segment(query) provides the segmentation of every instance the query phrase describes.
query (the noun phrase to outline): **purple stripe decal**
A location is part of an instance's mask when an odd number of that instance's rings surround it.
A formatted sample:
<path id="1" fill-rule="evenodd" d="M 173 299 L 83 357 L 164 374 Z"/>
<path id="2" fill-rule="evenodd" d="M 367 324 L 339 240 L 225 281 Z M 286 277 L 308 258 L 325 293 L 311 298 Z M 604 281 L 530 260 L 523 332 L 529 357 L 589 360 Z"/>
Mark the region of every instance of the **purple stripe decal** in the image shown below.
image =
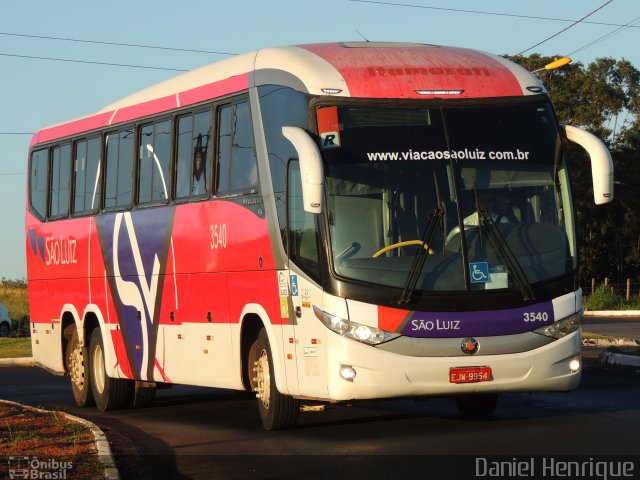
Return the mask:
<path id="1" fill-rule="evenodd" d="M 449 338 L 473 336 L 479 337 L 486 336 L 495 336 L 515 334 L 531 331 L 554 322 L 553 303 L 548 301 L 524 307 L 506 310 L 462 312 L 412 312 L 399 330 L 404 336 L 424 338 Z"/>

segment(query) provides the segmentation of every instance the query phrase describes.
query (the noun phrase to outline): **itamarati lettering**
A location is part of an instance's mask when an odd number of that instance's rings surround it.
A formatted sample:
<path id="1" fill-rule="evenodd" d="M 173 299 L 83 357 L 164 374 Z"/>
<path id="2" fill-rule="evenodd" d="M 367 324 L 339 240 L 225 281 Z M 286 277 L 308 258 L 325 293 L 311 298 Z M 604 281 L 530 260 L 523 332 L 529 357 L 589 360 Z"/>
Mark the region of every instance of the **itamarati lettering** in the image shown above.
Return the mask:
<path id="1" fill-rule="evenodd" d="M 471 68 L 461 67 L 456 68 L 452 67 L 383 67 L 368 67 L 368 73 L 372 76 L 399 76 L 422 75 L 449 75 L 472 76 L 491 76 L 490 70 L 486 68 L 474 67 Z"/>

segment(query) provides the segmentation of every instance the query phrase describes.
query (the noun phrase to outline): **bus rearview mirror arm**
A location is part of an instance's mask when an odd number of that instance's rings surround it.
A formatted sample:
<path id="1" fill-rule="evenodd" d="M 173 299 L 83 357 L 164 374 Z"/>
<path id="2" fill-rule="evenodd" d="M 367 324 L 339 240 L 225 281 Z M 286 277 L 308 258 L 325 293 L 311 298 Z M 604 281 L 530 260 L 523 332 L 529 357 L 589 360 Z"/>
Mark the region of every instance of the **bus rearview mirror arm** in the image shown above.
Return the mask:
<path id="1" fill-rule="evenodd" d="M 324 175 L 322 159 L 316 143 L 314 141 L 306 131 L 298 127 L 284 126 L 282 129 L 283 136 L 289 140 L 293 145 L 298 155 L 302 182 L 302 187 L 304 210 L 309 213 L 320 214 L 322 210 L 321 206 L 323 193 Z"/>
<path id="2" fill-rule="evenodd" d="M 597 137 L 589 132 L 576 127 L 567 125 L 563 127 L 568 140 L 579 145 L 587 151 L 591 161 L 591 169 L 595 204 L 599 205 L 611 202 L 614 197 L 614 168 L 612 159 L 609 151 L 603 142 Z"/>

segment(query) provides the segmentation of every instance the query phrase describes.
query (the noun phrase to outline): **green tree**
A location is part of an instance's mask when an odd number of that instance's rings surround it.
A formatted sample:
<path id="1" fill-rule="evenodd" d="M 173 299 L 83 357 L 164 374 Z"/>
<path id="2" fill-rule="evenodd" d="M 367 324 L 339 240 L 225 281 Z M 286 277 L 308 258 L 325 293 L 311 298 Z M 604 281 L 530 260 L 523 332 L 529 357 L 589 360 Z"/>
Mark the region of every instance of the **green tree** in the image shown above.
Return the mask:
<path id="1" fill-rule="evenodd" d="M 564 152 L 571 169 L 578 230 L 579 253 L 582 264 L 582 277 L 585 284 L 593 277 L 607 277 L 621 280 L 626 277 L 638 278 L 640 274 L 640 204 L 637 193 L 640 177 L 640 72 L 628 61 L 609 58 L 600 58 L 585 66 L 580 62 L 552 71 L 542 70 L 539 74 L 550 96 L 560 123 L 584 128 L 599 136 L 609 147 L 614 162 L 616 183 L 614 203 L 601 206 L 594 206 L 589 160 L 581 148 L 568 143 Z M 534 54 L 527 57 L 518 56 L 511 59 L 529 70 L 538 70 L 555 59 Z"/>

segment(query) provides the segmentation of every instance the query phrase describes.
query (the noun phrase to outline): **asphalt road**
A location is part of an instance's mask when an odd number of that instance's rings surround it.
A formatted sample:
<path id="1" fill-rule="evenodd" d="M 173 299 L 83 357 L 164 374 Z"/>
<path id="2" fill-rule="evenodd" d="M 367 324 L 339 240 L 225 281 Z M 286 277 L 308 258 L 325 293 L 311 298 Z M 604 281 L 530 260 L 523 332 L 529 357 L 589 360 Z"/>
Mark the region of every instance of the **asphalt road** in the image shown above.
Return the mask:
<path id="1" fill-rule="evenodd" d="M 640 373 L 628 368 L 604 370 L 597 362 L 597 351 L 586 349 L 582 386 L 573 393 L 506 394 L 501 397 L 495 418 L 489 421 L 470 421 L 459 418 L 454 403 L 446 399 L 415 399 L 356 403 L 352 405 L 328 405 L 321 411 L 302 412 L 298 427 L 287 431 L 266 432 L 260 427 L 255 400 L 234 392 L 180 386 L 159 392 L 155 405 L 149 408 L 101 413 L 95 408 L 79 409 L 73 404 L 67 378 L 53 376 L 37 368 L 0 368 L 0 398 L 57 408 L 92 420 L 104 430 L 110 441 L 123 479 L 170 478 L 293 478 L 455 478 L 474 477 L 478 456 L 501 455 L 508 458 L 527 459 L 534 455 L 552 456 L 560 459 L 575 455 L 638 455 L 637 433 L 640 429 Z M 640 476 L 640 457 L 635 456 L 635 473 Z"/>
<path id="2" fill-rule="evenodd" d="M 614 336 L 622 338 L 627 338 L 640 340 L 640 317 L 611 317 L 585 316 L 583 322 L 583 330 L 587 332 Z"/>

